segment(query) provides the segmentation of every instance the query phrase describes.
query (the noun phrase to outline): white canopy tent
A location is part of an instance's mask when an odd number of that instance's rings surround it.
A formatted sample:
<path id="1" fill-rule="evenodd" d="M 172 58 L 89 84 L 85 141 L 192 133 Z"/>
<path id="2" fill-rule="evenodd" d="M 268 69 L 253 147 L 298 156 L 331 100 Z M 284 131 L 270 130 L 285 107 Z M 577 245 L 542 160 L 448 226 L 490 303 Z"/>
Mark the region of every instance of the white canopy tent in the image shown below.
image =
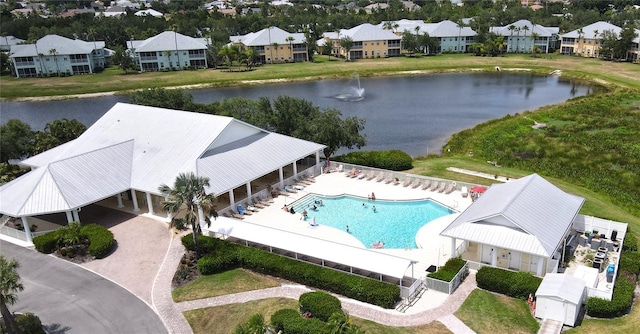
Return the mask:
<path id="1" fill-rule="evenodd" d="M 249 242 L 261 244 L 267 246 L 272 250 L 273 248 L 292 252 L 296 258 L 300 259 L 305 256 L 316 258 L 322 261 L 321 265 L 325 266 L 325 262 L 331 262 L 349 267 L 350 273 L 358 269 L 378 274 L 381 281 L 384 276 L 400 279 L 400 286 L 407 270 L 415 261 L 396 256 L 348 245 L 333 242 L 317 238 L 238 220 L 219 216 L 209 227 L 203 227 L 203 230 L 212 232 Z"/>

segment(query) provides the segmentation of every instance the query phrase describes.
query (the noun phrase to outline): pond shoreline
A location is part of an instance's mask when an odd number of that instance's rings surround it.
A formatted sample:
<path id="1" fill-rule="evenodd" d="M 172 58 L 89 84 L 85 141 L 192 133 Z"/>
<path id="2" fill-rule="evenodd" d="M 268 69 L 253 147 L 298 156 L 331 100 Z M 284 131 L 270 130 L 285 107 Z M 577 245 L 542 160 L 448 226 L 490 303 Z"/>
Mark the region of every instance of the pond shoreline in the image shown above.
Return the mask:
<path id="1" fill-rule="evenodd" d="M 295 82 L 304 82 L 318 80 L 325 80 L 349 77 L 353 74 L 349 73 L 348 75 L 340 76 L 313 76 L 298 78 L 279 78 L 256 80 L 242 80 L 222 85 L 216 83 L 208 84 L 204 83 L 198 84 L 160 87 L 164 89 L 199 89 L 246 86 L 252 86 L 264 84 L 273 84 Z M 1 98 L 0 101 L 13 102 L 36 102 L 100 97 L 104 96 L 123 95 L 129 95 L 136 90 L 124 90 L 122 91 L 109 91 L 92 93 L 45 96 L 19 97 L 15 98 Z M 480 68 L 470 68 L 462 70 L 457 69 L 451 70 L 408 70 L 387 72 L 371 75 L 371 77 L 412 76 L 415 75 L 426 75 L 448 73 L 464 73 L 495 72 Z M 500 68 L 499 71 L 510 72 L 524 72 L 535 73 L 534 69 L 528 68 Z M 552 72 L 547 75 L 550 75 L 554 72 Z"/>

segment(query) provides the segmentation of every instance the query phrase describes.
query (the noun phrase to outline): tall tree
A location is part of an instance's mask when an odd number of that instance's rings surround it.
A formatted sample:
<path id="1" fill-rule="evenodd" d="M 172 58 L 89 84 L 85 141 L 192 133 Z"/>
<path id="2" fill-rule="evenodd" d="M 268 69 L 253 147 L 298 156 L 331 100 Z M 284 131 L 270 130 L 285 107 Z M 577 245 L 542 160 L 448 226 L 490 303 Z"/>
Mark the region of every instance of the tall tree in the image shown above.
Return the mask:
<path id="1" fill-rule="evenodd" d="M 9 119 L 6 124 L 0 126 L 0 162 L 6 162 L 11 159 L 20 159 L 26 156 L 31 152 L 33 144 L 34 136 L 30 126 L 26 123 L 17 119 Z"/>
<path id="2" fill-rule="evenodd" d="M 209 178 L 196 176 L 192 171 L 188 173 L 180 173 L 176 178 L 172 188 L 164 184 L 160 185 L 159 192 L 168 199 L 161 203 L 162 208 L 173 214 L 172 223 L 177 219 L 182 219 L 192 227 L 194 245 L 198 258 L 200 255 L 200 250 L 198 240 L 198 236 L 201 234 L 199 212 L 201 210 L 206 224 L 210 226 L 210 217 L 218 217 L 217 213 L 214 209 L 215 198 L 214 194 L 207 194 L 205 188 L 210 186 Z M 184 218 L 176 217 L 184 213 Z"/>
<path id="3" fill-rule="evenodd" d="M 323 152 L 325 158 L 330 158 L 339 148 L 344 147 L 350 149 L 354 147 L 361 148 L 366 144 L 365 134 L 360 133 L 364 130 L 365 120 L 354 117 L 349 117 L 345 119 L 341 119 L 342 113 L 335 109 L 326 109 L 319 114 L 319 116 L 311 121 L 311 129 L 310 136 L 306 139 L 327 145 Z"/>
<path id="4" fill-rule="evenodd" d="M 512 48 L 513 38 L 513 33 L 515 29 L 516 31 L 516 26 L 512 24 L 508 27 L 508 29 L 510 32 L 510 37 L 508 45 L 509 45 L 509 49 L 508 52 L 513 52 L 513 46 Z"/>
<path id="5" fill-rule="evenodd" d="M 19 268 L 19 263 L 14 259 L 7 261 L 3 255 L 0 255 L 0 313 L 3 317 L 8 334 L 16 334 L 21 333 L 13 314 L 8 310 L 8 305 L 13 305 L 17 301 L 17 297 L 16 293 L 24 290 L 20 277 L 16 270 Z"/>
<path id="6" fill-rule="evenodd" d="M 289 43 L 290 55 L 290 60 L 293 61 L 293 52 L 292 43 L 294 39 L 292 36 L 287 36 L 285 40 Z"/>
<path id="7" fill-rule="evenodd" d="M 54 56 L 53 57 L 56 65 L 57 72 L 57 75 L 60 76 L 60 71 L 57 56 L 57 50 L 54 48 L 53 48 L 49 50 L 49 54 Z"/>
<path id="8" fill-rule="evenodd" d="M 349 36 L 343 36 L 339 41 L 339 43 L 340 47 L 344 49 L 346 54 L 346 61 L 350 61 L 350 51 L 352 48 L 354 43 L 352 38 Z"/>

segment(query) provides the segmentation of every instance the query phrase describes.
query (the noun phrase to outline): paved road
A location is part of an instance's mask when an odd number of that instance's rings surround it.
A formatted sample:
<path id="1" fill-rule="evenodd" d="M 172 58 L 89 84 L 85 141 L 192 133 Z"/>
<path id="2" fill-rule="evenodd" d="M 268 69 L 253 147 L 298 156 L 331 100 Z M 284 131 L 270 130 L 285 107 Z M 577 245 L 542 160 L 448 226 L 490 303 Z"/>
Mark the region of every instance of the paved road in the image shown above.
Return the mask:
<path id="1" fill-rule="evenodd" d="M 25 289 L 18 294 L 18 302 L 9 309 L 15 312 L 32 312 L 38 315 L 50 333 L 70 334 L 75 333 L 168 333 L 158 315 L 146 303 L 116 284 L 80 267 L 54 257 L 41 254 L 0 240 L 0 253 L 9 259 L 14 258 L 20 262 L 19 272 Z"/>

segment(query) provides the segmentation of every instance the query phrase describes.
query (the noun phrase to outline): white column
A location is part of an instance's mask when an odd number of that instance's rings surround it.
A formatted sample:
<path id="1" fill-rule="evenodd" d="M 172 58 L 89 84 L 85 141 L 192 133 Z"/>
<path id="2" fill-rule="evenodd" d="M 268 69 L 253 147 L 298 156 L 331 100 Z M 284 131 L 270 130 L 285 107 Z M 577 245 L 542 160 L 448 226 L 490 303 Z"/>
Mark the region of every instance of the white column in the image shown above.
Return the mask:
<path id="1" fill-rule="evenodd" d="M 73 220 L 72 212 L 70 209 L 69 211 L 65 211 L 66 216 L 68 224 L 69 223 L 73 222 Z"/>
<path id="2" fill-rule="evenodd" d="M 29 243 L 33 243 L 32 239 L 32 235 L 30 229 L 30 227 L 28 223 L 27 218 L 27 217 L 22 216 L 24 217 L 21 217 L 22 222 L 26 236 L 26 241 Z"/>
<path id="3" fill-rule="evenodd" d="M 283 185 L 284 178 L 283 175 L 283 169 L 281 166 L 279 169 L 279 186 L 282 187 Z"/>
<path id="4" fill-rule="evenodd" d="M 543 276 L 543 270 L 544 258 L 540 256 L 538 256 L 537 270 L 536 275 L 539 276 Z"/>
<path id="5" fill-rule="evenodd" d="M 120 193 L 118 193 L 116 197 L 117 197 L 117 204 L 118 202 L 117 207 L 119 208 L 123 208 L 124 206 L 122 200 L 122 194 Z"/>
<path id="6" fill-rule="evenodd" d="M 146 192 L 146 197 L 147 201 L 148 209 L 149 214 L 154 214 L 152 199 L 152 195 L 150 193 Z"/>
<path id="7" fill-rule="evenodd" d="M 134 209 L 132 210 L 135 212 L 139 211 L 139 209 L 137 199 L 136 191 L 133 189 L 130 190 L 131 193 L 133 205 Z"/>
<path id="8" fill-rule="evenodd" d="M 73 221 L 79 223 L 80 223 L 79 213 L 78 209 L 76 209 L 72 211 L 73 217 Z"/>
<path id="9" fill-rule="evenodd" d="M 232 209 L 235 208 L 235 200 L 233 190 L 232 188 L 229 192 L 229 195 L 230 205 Z"/>
<path id="10" fill-rule="evenodd" d="M 293 165 L 293 176 L 296 177 L 297 177 L 297 163 L 295 160 L 292 165 Z"/>
<path id="11" fill-rule="evenodd" d="M 453 258 L 457 256 L 456 251 L 456 238 L 451 238 L 451 258 Z"/>
<path id="12" fill-rule="evenodd" d="M 495 267 L 497 266 L 497 248 L 495 247 L 493 247 L 491 251 L 492 260 L 491 261 L 491 265 Z"/>
<path id="13" fill-rule="evenodd" d="M 317 151 L 315 155 L 316 164 L 317 166 L 320 162 L 320 151 Z"/>
<path id="14" fill-rule="evenodd" d="M 249 181 L 248 183 L 246 183 L 247 194 L 248 202 L 249 204 L 253 204 L 252 197 L 251 185 Z"/>

